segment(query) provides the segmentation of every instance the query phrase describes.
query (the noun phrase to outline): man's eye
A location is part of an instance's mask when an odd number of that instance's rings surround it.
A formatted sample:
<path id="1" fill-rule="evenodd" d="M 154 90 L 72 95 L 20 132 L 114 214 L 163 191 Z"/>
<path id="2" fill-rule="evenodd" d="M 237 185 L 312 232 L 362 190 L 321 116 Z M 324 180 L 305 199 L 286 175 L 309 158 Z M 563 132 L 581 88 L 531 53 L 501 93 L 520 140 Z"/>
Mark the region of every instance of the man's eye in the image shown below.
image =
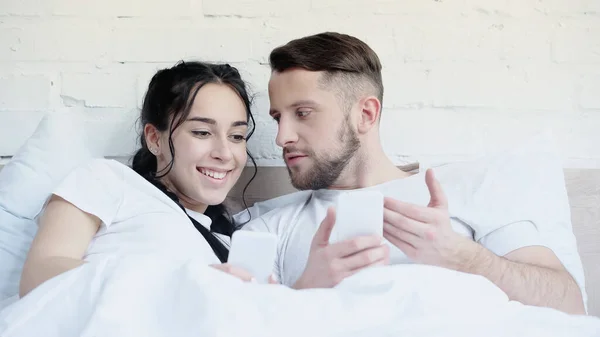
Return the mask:
<path id="1" fill-rule="evenodd" d="M 297 113 L 298 116 L 301 117 L 305 117 L 310 114 L 310 111 L 308 110 L 298 110 Z"/>

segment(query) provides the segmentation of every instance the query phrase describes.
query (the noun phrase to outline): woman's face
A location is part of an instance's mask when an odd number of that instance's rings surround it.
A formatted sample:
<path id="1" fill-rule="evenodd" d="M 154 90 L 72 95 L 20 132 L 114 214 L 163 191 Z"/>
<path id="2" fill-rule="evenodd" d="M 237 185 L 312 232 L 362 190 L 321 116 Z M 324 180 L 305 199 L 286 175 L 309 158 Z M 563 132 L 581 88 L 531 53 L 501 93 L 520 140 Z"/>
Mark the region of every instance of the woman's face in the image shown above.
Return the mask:
<path id="1" fill-rule="evenodd" d="M 248 126 L 246 109 L 242 100 L 234 90 L 228 85 L 208 83 L 199 90 L 187 118 L 174 132 L 172 138 L 175 153 L 174 164 L 170 172 L 163 178 L 163 182 L 172 192 L 176 193 L 184 207 L 203 213 L 208 205 L 214 205 L 222 203 L 238 179 L 246 163 L 247 158 L 246 149 L 246 138 Z M 171 159 L 171 153 L 168 142 L 169 134 L 168 130 L 161 133 L 159 141 L 158 169 L 160 175 L 160 170 L 168 165 Z"/>

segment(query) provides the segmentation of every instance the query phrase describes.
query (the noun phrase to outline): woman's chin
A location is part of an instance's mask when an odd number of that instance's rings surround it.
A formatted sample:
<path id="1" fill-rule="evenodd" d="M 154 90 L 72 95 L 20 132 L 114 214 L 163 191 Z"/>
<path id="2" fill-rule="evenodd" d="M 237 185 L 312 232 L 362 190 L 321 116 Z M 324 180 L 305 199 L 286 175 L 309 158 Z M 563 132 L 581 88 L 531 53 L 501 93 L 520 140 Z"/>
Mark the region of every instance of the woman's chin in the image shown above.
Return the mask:
<path id="1" fill-rule="evenodd" d="M 223 203 L 227 197 L 224 193 L 223 195 L 219 194 L 215 194 L 213 195 L 203 195 L 203 199 L 202 197 L 203 202 L 202 203 L 209 206 L 215 206 Z"/>

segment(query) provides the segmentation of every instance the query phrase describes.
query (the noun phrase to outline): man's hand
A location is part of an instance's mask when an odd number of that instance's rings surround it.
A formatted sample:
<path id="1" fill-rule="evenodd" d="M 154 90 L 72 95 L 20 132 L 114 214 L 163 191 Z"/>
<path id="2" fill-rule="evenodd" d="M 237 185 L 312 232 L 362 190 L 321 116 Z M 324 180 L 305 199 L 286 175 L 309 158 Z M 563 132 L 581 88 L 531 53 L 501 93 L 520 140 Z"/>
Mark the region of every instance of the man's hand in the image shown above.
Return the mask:
<path id="1" fill-rule="evenodd" d="M 383 241 L 381 237 L 375 236 L 363 236 L 333 244 L 329 244 L 329 240 L 335 221 L 335 212 L 333 208 L 329 208 L 326 215 L 314 237 L 311 246 L 307 265 L 302 275 L 293 287 L 297 289 L 308 288 L 324 288 L 333 287 L 346 278 L 369 266 L 389 264 L 389 247 Z"/>
<path id="2" fill-rule="evenodd" d="M 455 232 L 451 226 L 447 199 L 440 184 L 434 176 L 433 172 L 430 168 L 426 173 L 426 182 L 430 195 L 430 201 L 427 207 L 410 204 L 389 198 L 384 198 L 384 237 L 402 251 L 415 262 L 443 267 L 456 270 L 461 270 L 463 265 L 471 260 L 476 247 L 475 243 Z"/>

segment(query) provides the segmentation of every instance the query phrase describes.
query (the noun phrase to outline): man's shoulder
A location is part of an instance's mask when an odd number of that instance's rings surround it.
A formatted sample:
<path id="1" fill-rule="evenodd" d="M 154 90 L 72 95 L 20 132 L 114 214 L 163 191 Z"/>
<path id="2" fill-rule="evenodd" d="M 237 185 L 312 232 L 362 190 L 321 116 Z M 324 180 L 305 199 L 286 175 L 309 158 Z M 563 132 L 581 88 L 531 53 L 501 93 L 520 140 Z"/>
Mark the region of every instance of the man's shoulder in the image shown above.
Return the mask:
<path id="1" fill-rule="evenodd" d="M 286 225 L 290 224 L 293 219 L 296 215 L 304 206 L 311 195 L 312 191 L 302 191 L 290 198 L 289 198 L 277 205 L 271 204 L 262 204 L 258 203 L 249 208 L 244 210 L 236 215 L 238 221 L 250 218 L 242 229 L 267 231 L 277 233 L 284 229 Z"/>

